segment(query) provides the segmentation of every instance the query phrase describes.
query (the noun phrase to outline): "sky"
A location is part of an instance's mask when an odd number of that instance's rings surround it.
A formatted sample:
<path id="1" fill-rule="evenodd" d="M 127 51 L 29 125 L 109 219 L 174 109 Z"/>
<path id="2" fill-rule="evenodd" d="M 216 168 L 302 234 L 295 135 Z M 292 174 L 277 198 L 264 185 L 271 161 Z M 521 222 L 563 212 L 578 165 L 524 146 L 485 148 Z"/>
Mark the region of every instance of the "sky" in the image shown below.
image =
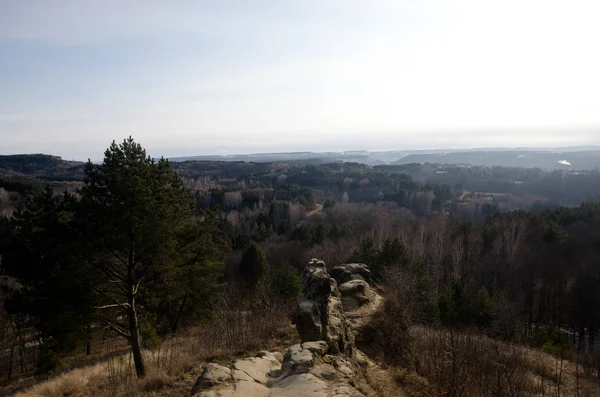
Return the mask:
<path id="1" fill-rule="evenodd" d="M 598 50 L 600 3 L 596 0 L 371 0 L 0 0 L 0 154 L 44 152 L 68 159 L 99 160 L 110 143 L 131 135 L 155 156 L 297 151 L 424 149 L 499 146 L 566 146 L 600 144 L 600 54 Z"/>

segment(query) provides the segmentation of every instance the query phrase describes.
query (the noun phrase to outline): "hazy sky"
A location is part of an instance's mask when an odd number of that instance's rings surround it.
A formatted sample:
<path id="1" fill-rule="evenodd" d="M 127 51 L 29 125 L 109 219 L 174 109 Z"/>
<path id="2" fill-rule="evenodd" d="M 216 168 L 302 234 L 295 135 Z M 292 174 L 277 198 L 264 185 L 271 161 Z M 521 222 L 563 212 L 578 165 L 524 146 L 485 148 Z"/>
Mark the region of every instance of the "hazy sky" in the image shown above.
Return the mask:
<path id="1" fill-rule="evenodd" d="M 99 159 L 112 140 L 132 135 L 155 155 L 175 155 L 269 151 L 428 148 L 451 147 L 600 144 L 600 2 L 596 0 L 411 0 L 234 0 L 0 0 L 0 154 L 42 152 L 78 159 Z"/>

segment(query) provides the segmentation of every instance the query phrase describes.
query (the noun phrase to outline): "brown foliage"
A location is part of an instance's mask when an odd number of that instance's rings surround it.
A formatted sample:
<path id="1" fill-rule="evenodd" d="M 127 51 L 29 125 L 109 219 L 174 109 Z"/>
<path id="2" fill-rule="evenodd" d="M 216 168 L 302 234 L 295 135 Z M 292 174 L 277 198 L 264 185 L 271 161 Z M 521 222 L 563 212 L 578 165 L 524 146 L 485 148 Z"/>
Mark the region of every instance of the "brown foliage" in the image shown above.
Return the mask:
<path id="1" fill-rule="evenodd" d="M 458 332 L 451 330 L 436 330 L 418 327 L 412 333 L 414 340 L 414 355 L 417 359 L 415 365 L 417 372 L 428 379 L 430 383 L 434 385 L 440 395 L 462 397 L 496 396 L 500 397 L 519 396 L 535 393 L 536 389 L 535 384 L 528 375 L 529 365 L 529 359 L 525 351 L 514 345 L 508 345 L 502 342 L 491 339 L 477 332 Z"/>

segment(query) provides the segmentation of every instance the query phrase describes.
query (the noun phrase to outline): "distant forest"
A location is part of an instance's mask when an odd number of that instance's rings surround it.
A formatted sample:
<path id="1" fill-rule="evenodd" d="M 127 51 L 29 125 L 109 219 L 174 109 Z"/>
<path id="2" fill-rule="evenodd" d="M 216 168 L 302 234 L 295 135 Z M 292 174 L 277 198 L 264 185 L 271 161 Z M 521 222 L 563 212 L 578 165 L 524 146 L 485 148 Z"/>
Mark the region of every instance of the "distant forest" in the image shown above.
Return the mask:
<path id="1" fill-rule="evenodd" d="M 303 160 L 296 162 L 274 163 L 270 162 L 196 161 L 172 162 L 173 169 L 180 174 L 188 188 L 195 194 L 198 211 L 219 204 L 222 210 L 239 210 L 245 207 L 253 209 L 257 206 L 267 206 L 273 201 L 295 201 L 310 209 L 317 202 L 330 204 L 335 202 L 358 203 L 393 203 L 422 215 L 432 212 L 443 211 L 459 219 L 480 220 L 496 212 L 502 213 L 514 210 L 536 210 L 561 206 L 575 206 L 581 203 L 600 200 L 600 172 L 596 170 L 545 170 L 537 168 L 418 163 L 371 166 L 359 163 L 341 162 L 321 164 Z M 0 186 L 4 191 L 3 207 L 14 206 L 18 198 L 42 189 L 48 183 L 58 192 L 64 190 L 75 191 L 83 177 L 83 163 L 64 161 L 58 156 L 40 155 L 0 156 Z"/>

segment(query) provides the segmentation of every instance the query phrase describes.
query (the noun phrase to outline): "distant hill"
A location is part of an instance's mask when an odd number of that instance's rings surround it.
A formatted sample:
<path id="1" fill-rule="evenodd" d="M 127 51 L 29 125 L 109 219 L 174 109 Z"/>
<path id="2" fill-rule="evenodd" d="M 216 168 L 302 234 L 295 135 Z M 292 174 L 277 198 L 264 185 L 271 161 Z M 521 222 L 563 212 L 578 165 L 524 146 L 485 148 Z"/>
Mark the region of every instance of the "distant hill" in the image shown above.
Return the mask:
<path id="1" fill-rule="evenodd" d="M 445 152 L 410 154 L 394 162 L 393 164 L 427 163 L 448 164 L 463 164 L 479 166 L 499 166 L 508 167 L 539 168 L 547 170 L 592 170 L 600 168 L 600 149 L 590 150 L 568 150 L 556 149 L 552 151 L 548 150 L 538 150 L 525 149 L 521 150 L 476 150 L 456 152 Z"/>
<path id="2" fill-rule="evenodd" d="M 370 165 L 424 163 L 449 164 L 461 164 L 483 166 L 499 166 L 510 167 L 539 168 L 547 170 L 565 169 L 580 170 L 592 170 L 600 168 L 600 147 L 581 147 L 551 148 L 487 148 L 443 150 L 377 151 L 312 152 L 264 153 L 253 154 L 217 155 L 179 157 L 170 158 L 172 162 L 195 161 L 257 162 L 294 163 L 319 164 L 337 162 L 355 162 Z"/>
<path id="3" fill-rule="evenodd" d="M 387 164 L 400 165 L 415 163 L 420 164 L 428 163 L 432 164 L 465 165 L 495 167 L 493 166 L 532 168 L 540 168 L 546 170 L 594 170 L 600 168 L 600 147 L 567 147 L 565 148 L 490 148 L 435 150 L 346 151 L 336 152 L 296 152 L 190 156 L 169 158 L 173 163 L 191 162 L 235 162 L 292 164 L 358 163 L 374 166 Z M 73 181 L 82 179 L 84 162 L 62 160 L 59 156 L 43 154 L 17 154 L 15 155 L 0 155 L 0 175 L 35 178 L 59 181 Z"/>
<path id="4" fill-rule="evenodd" d="M 11 171 L 26 174 L 32 174 L 34 173 L 45 172 L 58 166 L 60 166 L 63 161 L 61 157 L 43 154 L 18 154 L 16 155 L 4 155 L 0 156 L 0 169 L 11 170 Z"/>
<path id="5" fill-rule="evenodd" d="M 315 152 L 299 152 L 277 153 L 242 154 L 234 155 L 215 155 L 176 157 L 169 158 L 169 160 L 174 162 L 193 161 L 222 161 L 237 162 L 241 161 L 250 162 L 266 162 L 289 163 L 296 163 L 300 162 L 310 164 L 316 164 L 338 162 L 356 162 L 370 165 L 383 164 L 387 162 L 380 160 L 375 152 L 359 151 L 353 151 L 349 152 L 325 152 L 321 153 Z M 392 161 L 402 157 L 403 154 L 393 156 Z"/>
<path id="6" fill-rule="evenodd" d="M 40 180 L 50 182 L 50 181 L 59 182 L 81 181 L 83 177 L 83 162 L 67 161 L 58 156 L 43 154 L 19 154 L 15 155 L 0 155 L 0 186 L 10 191 L 26 192 L 41 187 Z"/>

